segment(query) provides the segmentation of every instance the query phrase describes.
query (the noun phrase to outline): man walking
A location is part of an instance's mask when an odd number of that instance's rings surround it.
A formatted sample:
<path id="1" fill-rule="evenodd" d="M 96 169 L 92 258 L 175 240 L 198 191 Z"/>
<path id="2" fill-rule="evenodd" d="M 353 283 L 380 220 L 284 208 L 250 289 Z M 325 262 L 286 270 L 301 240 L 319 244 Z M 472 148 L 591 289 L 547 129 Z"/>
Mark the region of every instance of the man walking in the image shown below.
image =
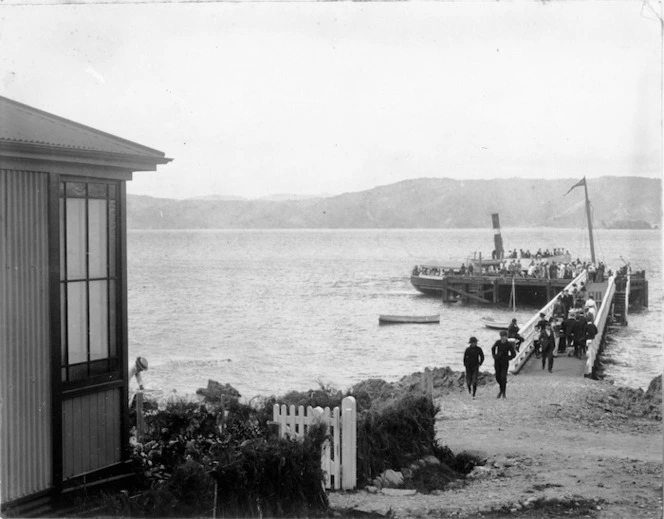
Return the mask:
<path id="1" fill-rule="evenodd" d="M 555 340 L 552 330 L 551 324 L 547 323 L 540 337 L 540 342 L 542 354 L 542 369 L 544 369 L 548 359 L 548 370 L 551 374 L 554 360 Z"/>
<path id="2" fill-rule="evenodd" d="M 471 337 L 469 340 L 469 345 L 466 349 L 464 355 L 464 364 L 466 372 L 466 382 L 469 394 L 470 394 L 472 388 L 472 398 L 475 399 L 478 381 L 479 369 L 484 360 L 483 350 L 477 345 L 478 341 L 476 337 Z"/>
<path id="3" fill-rule="evenodd" d="M 514 348 L 511 343 L 507 340 L 507 331 L 502 330 L 500 333 L 500 340 L 495 342 L 491 349 L 492 355 L 494 360 L 494 364 L 496 380 L 499 385 L 500 391 L 497 398 L 506 398 L 506 394 L 507 374 L 509 366 L 509 361 L 513 359 L 516 355 Z"/>
<path id="4" fill-rule="evenodd" d="M 583 353 L 585 352 L 586 342 L 586 329 L 587 323 L 586 319 L 580 311 L 576 317 L 572 329 L 574 341 L 574 356 L 577 358 L 582 358 Z"/>

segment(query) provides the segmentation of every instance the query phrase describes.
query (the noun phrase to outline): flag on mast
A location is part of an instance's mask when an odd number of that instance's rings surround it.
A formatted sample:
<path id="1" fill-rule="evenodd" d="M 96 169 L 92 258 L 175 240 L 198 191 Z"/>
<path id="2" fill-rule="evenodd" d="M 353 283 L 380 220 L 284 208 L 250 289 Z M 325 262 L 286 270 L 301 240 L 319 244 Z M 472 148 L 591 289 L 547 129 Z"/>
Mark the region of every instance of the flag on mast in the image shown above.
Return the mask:
<path id="1" fill-rule="evenodd" d="M 587 185 L 586 184 L 586 180 L 584 176 L 581 180 L 574 185 L 566 192 L 564 196 L 565 196 L 575 188 L 578 187 Z"/>

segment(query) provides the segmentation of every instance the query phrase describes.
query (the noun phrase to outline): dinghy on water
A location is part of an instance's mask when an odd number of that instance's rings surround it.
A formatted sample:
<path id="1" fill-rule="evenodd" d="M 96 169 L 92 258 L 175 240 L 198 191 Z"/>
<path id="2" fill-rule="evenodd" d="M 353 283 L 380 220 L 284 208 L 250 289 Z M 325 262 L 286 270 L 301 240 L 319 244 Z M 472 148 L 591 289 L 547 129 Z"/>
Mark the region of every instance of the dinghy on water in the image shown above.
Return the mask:
<path id="1" fill-rule="evenodd" d="M 481 320 L 485 327 L 492 329 L 501 330 L 508 330 L 510 323 L 509 321 L 499 321 L 492 317 L 483 317 L 479 320 Z M 515 315 L 516 313 L 516 296 L 514 278 L 512 278 L 512 292 L 510 298 L 510 305 Z"/>
<path id="2" fill-rule="evenodd" d="M 379 324 L 438 324 L 440 321 L 440 313 L 435 315 L 421 316 L 393 315 L 379 315 Z"/>
<path id="3" fill-rule="evenodd" d="M 500 330 L 507 330 L 509 326 L 509 322 L 503 321 L 499 321 L 491 317 L 483 317 L 479 320 L 484 324 L 484 326 L 491 329 Z"/>

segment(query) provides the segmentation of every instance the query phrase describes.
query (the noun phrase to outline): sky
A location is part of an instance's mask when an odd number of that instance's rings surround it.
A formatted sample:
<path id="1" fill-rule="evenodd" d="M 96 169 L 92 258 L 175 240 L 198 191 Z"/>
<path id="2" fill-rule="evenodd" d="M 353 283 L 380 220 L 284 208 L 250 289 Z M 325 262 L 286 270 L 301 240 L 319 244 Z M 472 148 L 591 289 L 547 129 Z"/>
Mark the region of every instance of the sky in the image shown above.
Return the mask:
<path id="1" fill-rule="evenodd" d="M 629 1 L 401 2 L 373 3 L 244 2 L 30 5 L 18 0 L 6 0 L 0 10 L 0 95 L 162 151 L 174 161 L 153 172 L 136 172 L 127 192 L 172 198 L 231 194 L 251 198 L 280 194 L 335 195 L 422 177 L 468 178 L 588 178 L 611 175 L 658 177 L 662 176 L 662 38 L 658 3 Z"/>

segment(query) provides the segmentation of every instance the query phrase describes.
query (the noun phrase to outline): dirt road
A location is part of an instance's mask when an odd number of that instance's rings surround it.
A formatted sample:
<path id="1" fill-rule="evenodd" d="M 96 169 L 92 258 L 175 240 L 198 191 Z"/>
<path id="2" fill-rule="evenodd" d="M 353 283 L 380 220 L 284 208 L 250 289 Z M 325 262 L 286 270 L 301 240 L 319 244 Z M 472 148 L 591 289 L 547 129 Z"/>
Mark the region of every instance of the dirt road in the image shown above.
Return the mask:
<path id="1" fill-rule="evenodd" d="M 662 422 L 634 416 L 616 404 L 610 384 L 576 377 L 558 376 L 544 372 L 509 377 L 507 399 L 496 399 L 498 389 L 495 383 L 480 387 L 476 401 L 460 390 L 435 394 L 441 410 L 437 424 L 439 440 L 457 453 L 464 450 L 481 451 L 488 460 L 483 470 L 477 469 L 458 487 L 440 492 L 436 495 L 388 496 L 360 491 L 352 493 L 331 493 L 330 500 L 334 509 L 356 508 L 373 514 L 400 517 L 596 517 L 608 518 L 662 517 L 662 465 L 663 447 Z"/>

